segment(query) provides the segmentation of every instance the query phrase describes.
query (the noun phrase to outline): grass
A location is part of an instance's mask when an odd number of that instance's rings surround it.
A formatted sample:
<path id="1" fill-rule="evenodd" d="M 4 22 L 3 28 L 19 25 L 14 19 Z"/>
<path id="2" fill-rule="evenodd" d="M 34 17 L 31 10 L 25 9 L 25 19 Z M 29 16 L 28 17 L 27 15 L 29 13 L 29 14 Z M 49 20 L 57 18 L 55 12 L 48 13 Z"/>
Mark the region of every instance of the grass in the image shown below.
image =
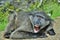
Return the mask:
<path id="1" fill-rule="evenodd" d="M 5 13 L 1 12 L 0 13 L 0 31 L 4 30 L 6 26 L 8 21 L 7 22 L 7 18 L 8 12 Z"/>
<path id="2" fill-rule="evenodd" d="M 0 31 L 4 30 L 6 26 L 7 23 L 0 23 Z"/>
<path id="3" fill-rule="evenodd" d="M 60 16 L 60 5 L 59 5 L 56 3 L 52 3 L 48 4 L 45 4 L 43 7 L 44 11 L 48 12 L 47 13 L 51 11 L 52 11 L 52 16 L 50 16 L 54 19 L 59 16 Z"/>

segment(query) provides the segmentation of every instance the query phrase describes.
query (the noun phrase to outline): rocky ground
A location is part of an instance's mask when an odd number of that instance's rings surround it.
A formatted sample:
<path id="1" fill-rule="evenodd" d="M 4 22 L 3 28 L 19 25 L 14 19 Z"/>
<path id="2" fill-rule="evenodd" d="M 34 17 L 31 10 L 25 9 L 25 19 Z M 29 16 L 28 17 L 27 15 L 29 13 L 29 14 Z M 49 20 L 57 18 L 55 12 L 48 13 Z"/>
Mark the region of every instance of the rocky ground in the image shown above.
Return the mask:
<path id="1" fill-rule="evenodd" d="M 56 33 L 56 35 L 55 36 L 51 36 L 47 34 L 49 36 L 45 38 L 41 38 L 31 39 L 23 39 L 26 40 L 60 40 L 60 17 L 59 17 L 55 19 L 57 20 L 54 21 L 56 21 L 54 25 L 54 29 Z M 10 40 L 8 39 L 3 38 L 3 32 L 0 32 L 0 40 Z M 19 39 L 14 39 L 17 40 L 21 40 Z"/>

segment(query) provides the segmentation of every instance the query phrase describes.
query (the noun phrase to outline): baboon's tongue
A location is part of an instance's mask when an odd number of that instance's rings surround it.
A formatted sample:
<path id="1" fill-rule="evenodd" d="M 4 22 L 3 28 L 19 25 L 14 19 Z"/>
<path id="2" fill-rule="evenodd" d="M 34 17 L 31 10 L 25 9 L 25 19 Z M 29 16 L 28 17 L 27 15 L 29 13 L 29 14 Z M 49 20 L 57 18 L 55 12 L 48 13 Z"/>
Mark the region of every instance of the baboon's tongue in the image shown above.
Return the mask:
<path id="1" fill-rule="evenodd" d="M 34 31 L 35 33 L 39 32 L 40 27 L 38 26 L 34 26 Z"/>

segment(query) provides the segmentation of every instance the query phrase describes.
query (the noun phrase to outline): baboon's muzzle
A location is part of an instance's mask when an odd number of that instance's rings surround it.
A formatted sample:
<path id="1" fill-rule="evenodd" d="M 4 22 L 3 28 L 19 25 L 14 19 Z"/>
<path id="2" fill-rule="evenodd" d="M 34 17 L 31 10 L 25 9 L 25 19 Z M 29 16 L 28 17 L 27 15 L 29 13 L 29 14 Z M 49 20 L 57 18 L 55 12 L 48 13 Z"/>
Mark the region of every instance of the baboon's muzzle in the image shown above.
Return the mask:
<path id="1" fill-rule="evenodd" d="M 38 25 L 34 25 L 34 33 L 38 33 L 40 30 L 40 26 Z"/>

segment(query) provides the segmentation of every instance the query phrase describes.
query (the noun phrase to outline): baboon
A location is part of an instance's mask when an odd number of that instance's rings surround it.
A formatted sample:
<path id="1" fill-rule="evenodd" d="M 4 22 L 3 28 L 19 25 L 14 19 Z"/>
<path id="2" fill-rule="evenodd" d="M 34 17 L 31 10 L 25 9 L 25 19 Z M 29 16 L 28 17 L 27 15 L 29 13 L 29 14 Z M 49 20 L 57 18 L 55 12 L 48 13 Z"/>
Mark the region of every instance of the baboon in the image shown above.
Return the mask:
<path id="1" fill-rule="evenodd" d="M 50 35 L 55 35 L 57 33 L 54 32 L 53 25 L 53 21 L 45 12 L 41 11 L 42 12 L 36 11 L 29 12 L 21 11 L 17 13 L 13 12 L 12 13 L 10 17 L 12 18 L 9 18 L 9 23 L 5 31 L 4 37 L 7 38 L 17 39 L 24 38 L 30 38 L 43 37 L 41 38 L 46 37 L 47 37 L 46 33 L 48 33 Z"/>

